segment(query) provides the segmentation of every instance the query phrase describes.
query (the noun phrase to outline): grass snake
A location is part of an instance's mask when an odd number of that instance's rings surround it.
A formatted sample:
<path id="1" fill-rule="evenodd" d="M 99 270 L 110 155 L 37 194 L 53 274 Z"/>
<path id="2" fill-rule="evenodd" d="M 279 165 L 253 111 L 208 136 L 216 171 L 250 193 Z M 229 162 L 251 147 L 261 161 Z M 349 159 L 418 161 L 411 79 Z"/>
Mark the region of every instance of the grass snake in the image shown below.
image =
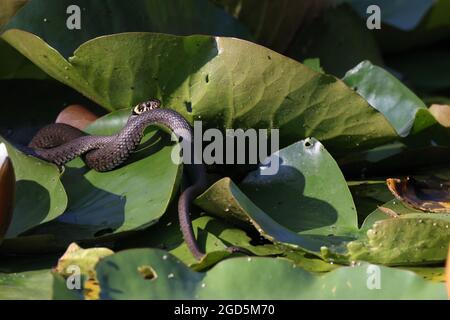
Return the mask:
<path id="1" fill-rule="evenodd" d="M 180 114 L 173 110 L 160 108 L 160 100 L 154 99 L 141 103 L 135 107 L 126 124 L 119 133 L 109 136 L 96 136 L 88 135 L 82 131 L 67 124 L 57 123 L 48 125 L 39 130 L 29 143 L 27 153 L 60 166 L 81 155 L 89 168 L 102 172 L 112 170 L 125 162 L 132 152 L 136 150 L 144 134 L 144 130 L 151 125 L 163 126 L 169 129 L 182 144 L 184 150 L 185 146 L 190 147 L 189 157 L 183 154 L 183 160 L 187 173 L 192 184 L 186 188 L 182 190 L 178 202 L 178 216 L 183 237 L 194 257 L 199 261 L 205 254 L 199 247 L 194 234 L 190 214 L 190 206 L 192 201 L 208 187 L 206 169 L 203 163 L 196 158 L 193 146 L 193 132 L 191 126 Z M 250 254 L 246 249 L 232 246 L 226 249 L 230 252 L 238 252 Z"/>

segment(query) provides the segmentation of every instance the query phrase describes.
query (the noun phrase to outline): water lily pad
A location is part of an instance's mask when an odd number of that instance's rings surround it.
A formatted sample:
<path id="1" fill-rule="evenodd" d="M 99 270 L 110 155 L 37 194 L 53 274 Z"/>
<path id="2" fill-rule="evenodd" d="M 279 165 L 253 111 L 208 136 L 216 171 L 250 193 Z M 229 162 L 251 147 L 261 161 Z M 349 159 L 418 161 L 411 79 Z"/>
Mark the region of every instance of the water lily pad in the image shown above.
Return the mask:
<path id="1" fill-rule="evenodd" d="M 4 139 L 0 136 L 0 142 L 4 143 L 7 149 L 14 168 L 16 179 L 16 197 L 15 206 L 11 223 L 6 234 L 6 238 L 13 238 L 30 229 L 35 226 L 51 220 L 57 217 L 63 213 L 67 205 L 67 196 L 60 180 L 60 174 L 58 168 L 54 165 L 24 154 L 16 149 Z"/>
<path id="2" fill-rule="evenodd" d="M 269 244 L 261 245 L 253 245 L 252 240 L 244 231 L 224 221 L 210 216 L 202 215 L 192 220 L 195 235 L 200 247 L 206 254 L 205 258 L 200 261 L 196 260 L 188 248 L 182 236 L 178 220 L 178 216 L 175 208 L 170 208 L 157 224 L 151 227 L 131 235 L 124 239 L 119 239 L 115 244 L 115 248 L 118 250 L 140 247 L 151 247 L 165 249 L 179 259 L 193 270 L 202 270 L 231 255 L 226 249 L 228 246 L 238 246 L 248 250 L 256 255 L 276 255 L 286 251 Z"/>
<path id="3" fill-rule="evenodd" d="M 200 273 L 192 271 L 182 264 L 177 263 L 177 259 L 163 251 L 151 249 L 136 249 L 121 252 L 105 258 L 98 264 L 96 269 L 101 289 L 101 299 L 276 299 L 446 299 L 445 283 L 428 282 L 412 272 L 367 264 L 356 267 L 343 267 L 322 276 L 312 274 L 298 267 L 288 260 L 267 258 L 248 257 L 229 259 L 221 262 L 205 273 Z M 137 270 L 143 266 L 151 267 L 155 276 L 150 280 L 145 279 Z"/>
<path id="4" fill-rule="evenodd" d="M 380 203 L 375 210 L 372 211 L 366 218 L 361 226 L 360 233 L 364 234 L 373 226 L 376 221 L 388 219 L 391 217 L 387 214 L 385 209 L 389 210 L 393 212 L 398 215 L 404 215 L 414 213 L 422 213 L 422 211 L 411 208 L 407 206 L 403 203 L 394 198 L 393 198 L 385 203 Z"/>
<path id="5" fill-rule="evenodd" d="M 5 300 L 49 300 L 52 296 L 52 287 L 53 279 L 50 270 L 38 270 L 34 271 L 29 271 L 21 273 L 6 274 L 0 273 L 0 299 Z"/>
<path id="6" fill-rule="evenodd" d="M 53 278 L 50 269 L 56 263 L 57 257 L 42 254 L 36 257 L 22 256 L 0 256 L 0 300 L 46 300 L 51 299 L 52 293 Z"/>
<path id="7" fill-rule="evenodd" d="M 347 244 L 350 260 L 376 261 L 386 265 L 410 265 L 431 264 L 445 261 L 447 254 L 450 241 L 450 215 L 436 214 L 432 216 L 428 214 L 407 214 L 402 215 L 397 218 L 391 218 L 375 222 L 367 232 L 365 237 Z"/>
<path id="8" fill-rule="evenodd" d="M 331 237 L 319 235 L 298 234 L 288 228 L 290 226 L 284 226 L 278 223 L 258 207 L 228 178 L 224 178 L 214 184 L 194 201 L 197 205 L 209 213 L 213 214 L 222 218 L 231 220 L 237 223 L 245 221 L 254 227 L 264 238 L 277 244 L 285 245 L 291 248 L 303 250 L 320 256 L 320 247 L 327 246 L 337 245 L 349 240 L 349 237 Z"/>
<path id="9" fill-rule="evenodd" d="M 445 282 L 445 267 L 443 266 L 426 266 L 424 267 L 399 267 L 401 268 L 412 271 L 421 276 L 425 279 L 430 281 L 439 282 Z"/>
<path id="10" fill-rule="evenodd" d="M 336 163 L 320 142 L 314 139 L 307 139 L 291 145 L 273 154 L 266 160 L 268 164 L 262 166 L 256 171 L 250 173 L 239 186 L 242 191 L 261 209 L 277 222 L 299 234 L 332 235 L 343 235 L 357 231 L 357 219 L 355 205 L 345 179 Z M 279 164 L 279 171 L 273 174 L 267 174 L 268 168 Z"/>
<path id="11" fill-rule="evenodd" d="M 161 99 L 164 106 L 177 110 L 189 121 L 202 119 L 204 128 L 280 128 L 280 144 L 284 146 L 309 136 L 314 136 L 322 141 L 331 152 L 345 153 L 349 150 L 368 148 L 394 139 L 397 134 L 381 113 L 375 110 L 357 94 L 342 82 L 334 77 L 316 72 L 301 64 L 265 48 L 246 41 L 232 38 L 203 36 L 178 37 L 171 35 L 144 33 L 127 33 L 100 37 L 82 44 L 68 61 L 58 52 L 36 36 L 24 31 L 12 29 L 2 34 L 3 38 L 53 77 L 77 90 L 109 110 L 127 108 L 153 96 Z"/>
<path id="12" fill-rule="evenodd" d="M 312 253 L 319 253 L 321 247 L 341 243 L 349 238 L 344 237 L 357 231 L 357 216 L 353 201 L 344 178 L 335 162 L 320 143 L 314 139 L 306 139 L 283 149 L 272 155 L 268 163 L 255 172 L 249 174 L 242 184 L 242 192 L 228 177 L 220 180 L 210 187 L 205 193 L 198 197 L 195 203 L 208 212 L 226 219 L 250 223 L 266 238 L 271 241 L 302 249 Z M 279 162 L 279 171 L 273 175 L 262 175 L 270 166 L 274 167 L 275 162 Z M 328 188 L 330 184 L 339 188 Z M 329 189 L 329 193 L 323 192 Z"/>
<path id="13" fill-rule="evenodd" d="M 368 61 L 363 61 L 355 67 L 347 72 L 343 80 L 351 87 L 367 100 L 372 106 L 384 114 L 395 128 L 398 134 L 403 137 L 407 136 L 411 132 L 418 132 L 436 124 L 435 118 L 430 114 L 422 100 L 411 91 L 392 75 L 383 69 L 374 65 Z"/>

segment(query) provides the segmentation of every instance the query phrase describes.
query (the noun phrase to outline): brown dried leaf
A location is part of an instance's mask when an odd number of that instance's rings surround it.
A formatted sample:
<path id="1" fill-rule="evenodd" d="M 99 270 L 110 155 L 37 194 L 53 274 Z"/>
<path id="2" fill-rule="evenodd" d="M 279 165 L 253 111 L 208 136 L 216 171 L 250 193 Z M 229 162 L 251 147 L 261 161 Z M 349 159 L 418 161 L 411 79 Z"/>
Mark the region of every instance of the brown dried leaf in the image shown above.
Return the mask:
<path id="1" fill-rule="evenodd" d="M 387 179 L 387 185 L 389 189 L 397 199 L 414 208 L 425 212 L 444 213 L 450 213 L 450 181 L 434 177 L 423 179 L 418 179 L 411 177 L 408 177 L 400 179 L 393 178 Z"/>

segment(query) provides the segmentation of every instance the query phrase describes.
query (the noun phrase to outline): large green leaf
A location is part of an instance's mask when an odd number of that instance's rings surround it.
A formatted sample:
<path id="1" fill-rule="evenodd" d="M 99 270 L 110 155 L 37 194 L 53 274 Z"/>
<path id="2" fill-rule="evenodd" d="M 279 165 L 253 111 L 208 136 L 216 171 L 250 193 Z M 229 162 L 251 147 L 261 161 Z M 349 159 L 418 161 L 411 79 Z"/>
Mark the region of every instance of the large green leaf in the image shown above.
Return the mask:
<path id="1" fill-rule="evenodd" d="M 262 236 L 275 243 L 310 252 L 330 261 L 345 263 L 360 260 L 391 265 L 412 265 L 436 263 L 444 261 L 447 253 L 447 244 L 450 239 L 450 229 L 448 229 L 448 217 L 435 215 L 420 214 L 416 216 L 408 215 L 393 219 L 379 209 L 367 217 L 361 229 L 357 231 L 356 222 L 356 214 L 351 196 L 337 166 L 328 160 L 318 142 L 313 142 L 311 151 L 306 145 L 299 153 L 298 145 L 291 146 L 279 152 L 279 157 L 282 161 L 278 177 L 274 176 L 262 178 L 259 174 L 243 180 L 243 190 L 247 190 L 247 196 L 241 191 L 227 178 L 218 181 L 196 200 L 196 203 L 206 211 L 226 219 L 248 222 L 255 227 Z M 336 209 L 336 221 L 325 220 L 327 207 L 313 202 L 323 202 Z M 307 196 L 312 198 L 308 206 L 308 201 L 297 202 L 302 193 L 316 190 Z M 333 185 L 333 192 L 326 194 L 323 190 L 329 185 Z M 311 155 L 315 151 L 322 154 L 322 163 L 318 155 Z M 302 160 L 295 164 L 295 154 Z M 305 191 L 299 187 L 305 184 Z M 299 177 L 298 171 L 305 175 Z M 323 180 L 317 178 L 323 174 Z M 336 190 L 341 190 L 342 194 L 338 194 Z M 284 165 L 290 170 L 283 170 Z M 284 208 L 283 203 L 289 204 Z M 359 238 L 351 242 L 352 238 Z M 341 182 L 343 187 L 338 187 Z M 386 205 L 390 209 L 396 209 Z M 305 207 L 299 208 L 300 204 Z"/>
<path id="2" fill-rule="evenodd" d="M 125 2 L 121 0 L 107 0 L 100 2 L 85 0 L 48 0 L 44 2 L 39 0 L 30 0 L 24 8 L 5 26 L 3 30 L 12 29 L 20 29 L 34 34 L 45 40 L 49 45 L 59 51 L 65 58 L 69 57 L 78 46 L 93 38 L 104 35 L 123 32 L 138 32 L 147 31 L 182 35 L 197 34 L 208 34 L 222 36 L 231 36 L 243 38 L 251 38 L 245 28 L 241 26 L 239 22 L 224 11 L 205 0 L 135 0 L 131 2 Z M 69 29 L 67 23 L 72 22 L 74 11 L 68 11 L 69 6 L 78 5 L 80 17 L 80 29 Z"/>
<path id="3" fill-rule="evenodd" d="M 261 209 L 277 222 L 289 228 L 299 234 L 331 235 L 343 235 L 357 231 L 357 221 L 355 205 L 345 179 L 336 163 L 320 142 L 314 139 L 306 139 L 278 151 L 269 158 L 269 166 L 279 163 L 279 171 L 273 175 L 264 175 L 268 168 L 263 166 L 248 175 L 240 185 L 241 190 Z"/>
<path id="4" fill-rule="evenodd" d="M 385 219 L 376 221 L 361 239 L 351 242 L 347 245 L 350 259 L 354 260 L 375 261 L 387 265 L 406 265 L 429 264 L 445 261 L 448 253 L 448 249 L 450 241 L 450 216 L 442 214 L 433 214 L 433 215 L 422 213 L 413 214 L 411 213 L 395 218 Z"/>
<path id="5" fill-rule="evenodd" d="M 9 273 L 11 274 L 0 273 L 0 300 L 47 300 L 52 298 L 52 287 L 53 279 L 50 270 L 36 270 L 34 271 L 28 271 L 21 273 Z"/>
<path id="6" fill-rule="evenodd" d="M 58 168 L 54 165 L 24 154 L 16 149 L 4 139 L 0 136 L 0 142 L 6 143 L 5 144 L 12 162 L 16 178 L 16 201 L 11 224 L 7 230 L 6 238 L 13 238 L 35 226 L 53 219 L 57 217 L 63 213 L 67 205 L 67 197 L 60 179 Z"/>
<path id="7" fill-rule="evenodd" d="M 225 249 L 230 246 L 237 246 L 244 248 L 257 255 L 276 255 L 284 252 L 283 248 L 278 248 L 270 244 L 260 245 L 253 245 L 251 239 L 246 232 L 228 223 L 222 219 L 218 219 L 205 215 L 193 219 L 192 223 L 197 241 L 206 254 L 202 261 L 197 261 L 188 248 L 183 238 L 178 221 L 178 214 L 175 208 L 170 208 L 157 224 L 146 229 L 139 231 L 125 239 L 119 239 L 115 245 L 115 250 L 120 250 L 139 247 L 151 247 L 162 248 L 168 251 L 188 266 L 195 270 L 202 270 L 231 255 Z"/>
<path id="8" fill-rule="evenodd" d="M 280 128 L 281 145 L 286 145 L 308 136 L 314 136 L 322 141 L 330 151 L 344 153 L 350 150 L 377 145 L 395 138 L 395 132 L 385 118 L 342 82 L 334 77 L 316 72 L 296 62 L 263 47 L 239 39 L 202 36 L 180 37 L 160 34 L 142 33 L 130 33 L 101 37 L 83 44 L 68 61 L 37 37 L 24 31 L 10 30 L 2 35 L 11 44 L 52 76 L 76 89 L 109 109 L 126 108 L 152 96 L 162 99 L 164 105 L 176 109 L 191 122 L 195 119 L 202 119 L 205 127 L 226 128 Z"/>
<path id="9" fill-rule="evenodd" d="M 355 267 L 343 267 L 322 276 L 317 276 L 297 267 L 289 260 L 268 258 L 236 258 L 223 261 L 205 273 L 197 273 L 178 263 L 177 259 L 163 251 L 151 249 L 136 249 L 121 252 L 103 259 L 97 266 L 96 270 L 101 289 L 101 299 L 277 299 L 446 299 L 445 284 L 429 282 L 411 272 L 393 269 L 381 266 L 365 264 Z M 137 270 L 144 267 L 153 272 L 153 279 L 145 279 Z"/>
<path id="10" fill-rule="evenodd" d="M 66 246 L 69 242 L 86 239 L 94 239 L 99 236 L 147 227 L 157 222 L 166 210 L 177 189 L 182 167 L 171 160 L 172 147 L 169 142 L 168 136 L 155 135 L 156 130 L 150 129 L 144 139 L 146 141 L 142 150 L 133 154 L 124 166 L 109 172 L 98 172 L 88 169 L 80 159 L 76 159 L 67 164 L 62 180 L 69 198 L 67 210 L 58 220 L 42 225 L 32 230 L 32 234 L 50 234 L 56 236 L 61 246 Z M 129 111 L 120 111 L 101 118 L 92 124 L 87 130 L 91 134 L 110 134 L 119 130 L 123 125 L 129 115 Z"/>
<path id="11" fill-rule="evenodd" d="M 418 132 L 436 124 L 435 118 L 430 114 L 422 100 L 418 97 L 392 75 L 383 69 L 374 65 L 368 61 L 363 61 L 355 67 L 347 72 L 343 80 L 351 87 L 367 100 L 372 106 L 384 114 L 395 128 L 398 134 L 403 137 L 407 136 L 411 132 Z"/>
<path id="12" fill-rule="evenodd" d="M 228 178 L 223 178 L 214 184 L 200 196 L 196 199 L 195 203 L 209 213 L 213 214 L 222 218 L 230 220 L 237 223 L 245 221 L 257 229 L 257 230 L 264 238 L 277 244 L 285 245 L 295 249 L 300 249 L 320 256 L 321 247 L 341 244 L 345 241 L 350 239 L 343 237 L 331 237 L 319 235 L 298 234 L 289 228 L 290 226 L 281 225 L 258 207 Z"/>
<path id="13" fill-rule="evenodd" d="M 357 232 L 357 215 L 351 195 L 346 183 L 338 167 L 332 158 L 318 141 L 314 139 L 308 139 L 299 142 L 277 152 L 270 159 L 272 166 L 275 161 L 281 162 L 278 174 L 265 176 L 261 175 L 264 170 L 268 170 L 266 166 L 262 166 L 259 171 L 250 174 L 242 183 L 243 192 L 228 178 L 221 179 L 213 185 L 196 199 L 195 203 L 205 211 L 236 223 L 249 223 L 266 239 L 280 245 L 309 252 L 319 256 L 330 249 L 334 252 L 341 252 L 341 246 L 354 237 Z M 336 188 L 328 188 L 329 185 L 340 186 Z M 324 192 L 327 188 L 331 192 Z"/>
<path id="14" fill-rule="evenodd" d="M 323 246 L 337 245 L 349 239 L 344 236 L 357 232 L 357 217 L 352 198 L 345 181 L 338 167 L 332 158 L 318 141 L 314 139 L 309 139 L 299 142 L 277 152 L 270 159 L 272 165 L 278 160 L 280 164 L 279 170 L 275 175 L 265 176 L 261 175 L 268 167 L 262 166 L 259 171 L 250 174 L 244 181 L 242 186 L 245 194 L 228 178 L 221 179 L 213 185 L 194 202 L 206 211 L 226 219 L 243 222 L 249 222 L 267 239 L 274 242 L 305 250 L 312 253 L 319 254 Z M 329 188 L 330 183 L 337 188 Z M 327 188 L 330 192 L 324 193 Z"/>
<path id="15" fill-rule="evenodd" d="M 394 197 L 391 193 L 391 199 L 384 203 L 380 203 L 366 218 L 362 224 L 360 232 L 365 235 L 366 233 L 377 221 L 389 219 L 391 217 L 383 211 L 383 207 L 394 212 L 399 215 L 404 215 L 414 213 L 422 213 L 421 211 L 411 208 L 407 207 L 404 203 L 394 198 Z M 385 184 L 385 190 L 387 187 Z"/>

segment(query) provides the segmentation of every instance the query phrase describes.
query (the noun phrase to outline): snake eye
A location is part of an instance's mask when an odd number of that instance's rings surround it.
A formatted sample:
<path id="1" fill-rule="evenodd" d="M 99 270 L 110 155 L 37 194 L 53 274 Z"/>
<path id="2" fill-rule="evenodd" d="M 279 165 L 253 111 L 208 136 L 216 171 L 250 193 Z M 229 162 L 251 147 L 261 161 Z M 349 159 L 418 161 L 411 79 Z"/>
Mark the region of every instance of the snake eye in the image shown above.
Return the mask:
<path id="1" fill-rule="evenodd" d="M 133 114 L 139 115 L 144 112 L 144 108 L 143 108 L 142 104 L 139 104 L 135 106 L 133 110 Z"/>

